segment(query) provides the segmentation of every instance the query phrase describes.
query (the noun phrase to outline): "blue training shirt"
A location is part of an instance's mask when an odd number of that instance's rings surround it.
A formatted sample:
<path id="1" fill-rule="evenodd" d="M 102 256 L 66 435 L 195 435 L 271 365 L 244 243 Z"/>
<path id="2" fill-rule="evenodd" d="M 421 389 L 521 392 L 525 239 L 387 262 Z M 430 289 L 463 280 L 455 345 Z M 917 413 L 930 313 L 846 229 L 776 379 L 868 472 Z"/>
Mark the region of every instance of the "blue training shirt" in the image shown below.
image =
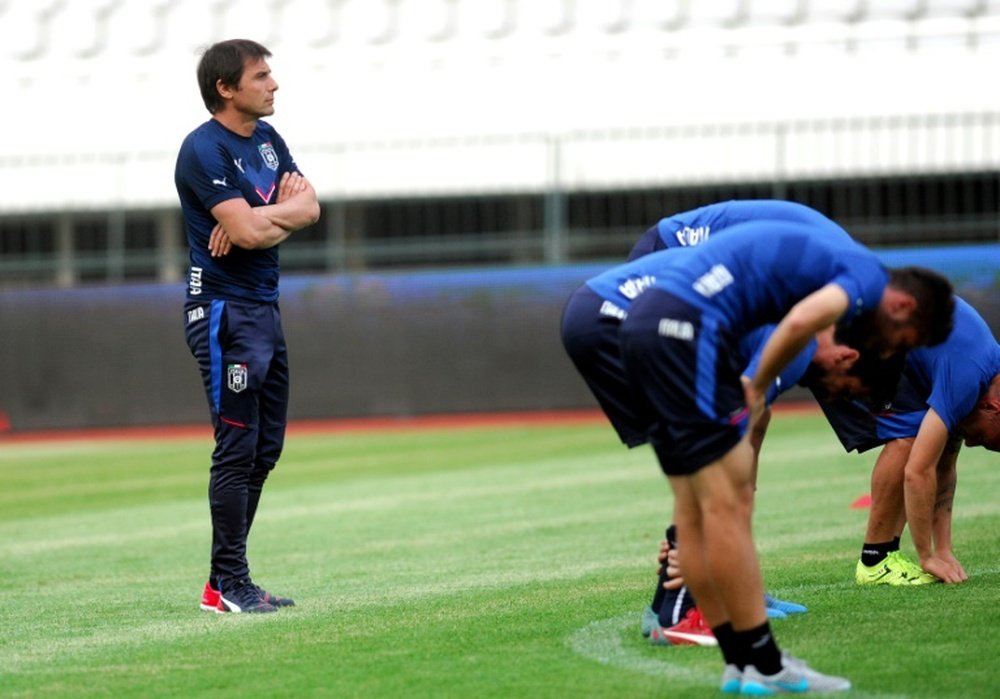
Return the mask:
<path id="1" fill-rule="evenodd" d="M 908 352 L 904 376 L 917 394 L 926 400 L 926 405 L 934 409 L 951 433 L 957 424 L 971 413 L 980 397 L 1000 370 L 1000 347 L 986 322 L 970 304 L 956 295 L 953 330 L 945 341 L 932 347 L 919 347 Z M 891 410 L 876 415 L 877 436 L 884 439 L 912 437 L 916 435 L 926 411 L 899 412 Z"/>
<path id="2" fill-rule="evenodd" d="M 805 205 L 781 200 L 732 200 L 715 203 L 662 218 L 641 237 L 633 247 L 627 259 L 631 261 L 655 251 L 696 246 L 708 240 L 712 234 L 718 236 L 734 226 L 751 221 L 788 221 L 812 224 L 820 230 L 835 229 L 838 235 L 848 235 L 841 227 L 819 212 Z M 816 350 L 817 340 L 813 339 L 783 370 L 769 388 L 764 401 L 769 405 L 782 393 L 788 390 L 800 381 L 808 369 Z M 748 363 L 745 375 L 752 377 L 756 372 L 762 350 L 776 326 L 771 324 L 753 330 L 740 340 L 740 350 Z M 624 316 L 624 311 L 619 309 L 614 315 Z"/>
<path id="3" fill-rule="evenodd" d="M 818 211 L 802 204 L 779 200 L 732 200 L 701 207 L 662 218 L 641 237 L 633 247 L 628 257 L 630 261 L 661 249 L 695 246 L 733 225 L 754 221 L 773 220 L 794 221 L 816 225 L 821 228 L 833 226 L 845 233 L 842 228 Z"/>
<path id="4" fill-rule="evenodd" d="M 779 322 L 796 302 L 829 283 L 837 284 L 847 293 L 850 303 L 843 319 L 849 320 L 859 313 L 876 309 L 888 280 L 888 272 L 875 255 L 852 239 L 843 229 L 832 222 L 827 225 L 772 221 L 755 221 L 728 227 L 726 235 L 713 237 L 703 243 L 680 252 L 667 249 L 652 253 L 609 270 L 587 281 L 587 285 L 606 301 L 603 313 L 625 317 L 635 298 L 652 286 L 668 291 L 718 318 L 734 332 L 743 333 L 760 325 Z"/>
<path id="5" fill-rule="evenodd" d="M 278 246 L 261 250 L 248 250 L 235 247 L 224 257 L 212 258 L 208 249 L 209 236 L 217 222 L 210 212 L 213 207 L 226 200 L 241 197 L 254 207 L 275 203 L 278 183 L 283 173 L 299 171 L 283 139 L 270 124 L 259 120 L 251 137 L 244 137 L 229 130 L 215 119 L 210 119 L 190 133 L 183 142 L 176 161 L 175 182 L 183 213 L 190 260 L 187 296 L 189 300 L 237 299 L 260 302 L 275 302 L 278 298 L 279 260 Z"/>

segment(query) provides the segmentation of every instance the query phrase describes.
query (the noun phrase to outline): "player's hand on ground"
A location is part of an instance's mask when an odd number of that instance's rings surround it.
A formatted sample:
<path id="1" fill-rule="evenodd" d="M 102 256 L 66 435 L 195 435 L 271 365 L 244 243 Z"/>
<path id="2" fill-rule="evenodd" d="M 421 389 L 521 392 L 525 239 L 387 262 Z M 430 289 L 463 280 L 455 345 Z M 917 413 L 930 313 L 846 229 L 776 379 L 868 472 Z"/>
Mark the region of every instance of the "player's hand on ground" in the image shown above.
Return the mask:
<path id="1" fill-rule="evenodd" d="M 658 559 L 660 566 L 657 571 L 658 575 L 662 574 L 666 565 L 666 572 L 669 578 L 663 585 L 664 589 L 669 590 L 677 590 L 685 584 L 680 574 L 679 559 L 676 549 L 671 548 L 668 541 L 664 539 L 661 541 Z"/>
<path id="2" fill-rule="evenodd" d="M 963 582 L 968 580 L 968 576 L 961 564 L 951 551 L 939 551 L 937 555 L 940 559 L 944 561 L 949 565 L 954 577 L 957 578 L 952 582 Z"/>
<path id="3" fill-rule="evenodd" d="M 946 583 L 960 583 L 968 579 L 961 566 L 953 556 L 948 556 L 943 557 L 936 553 L 921 561 L 921 566 L 926 572 L 930 573 Z M 948 561 L 949 557 L 953 560 Z"/>
<path id="4" fill-rule="evenodd" d="M 277 203 L 280 203 L 301 192 L 306 190 L 307 185 L 307 181 L 300 173 L 294 172 L 287 172 L 280 178 L 278 190 Z"/>
<path id="5" fill-rule="evenodd" d="M 220 257 L 224 256 L 230 252 L 232 248 L 232 242 L 226 233 L 221 224 L 217 223 L 211 233 L 208 246 L 210 253 L 212 257 Z"/>

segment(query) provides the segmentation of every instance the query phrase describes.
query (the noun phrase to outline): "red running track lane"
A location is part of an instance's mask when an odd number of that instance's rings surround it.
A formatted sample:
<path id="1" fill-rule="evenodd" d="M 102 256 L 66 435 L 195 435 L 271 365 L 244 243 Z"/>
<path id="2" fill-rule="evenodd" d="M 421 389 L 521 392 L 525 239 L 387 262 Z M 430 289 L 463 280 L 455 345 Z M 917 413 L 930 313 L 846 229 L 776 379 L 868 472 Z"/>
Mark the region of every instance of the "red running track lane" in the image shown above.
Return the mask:
<path id="1" fill-rule="evenodd" d="M 594 410 L 571 410 L 451 414 L 405 417 L 348 418 L 315 420 L 294 420 L 289 423 L 288 435 L 293 437 L 297 435 L 360 432 L 435 429 L 457 429 L 468 428 L 595 424 L 606 421 L 602 411 Z M 30 431 L 14 431 L 0 427 L 0 445 L 10 444 L 67 441 L 102 441 L 185 439 L 212 439 L 211 426 L 205 425 L 179 425 Z M 819 409 L 814 403 L 802 402 L 772 406 L 774 411 L 781 414 L 814 413 Z"/>

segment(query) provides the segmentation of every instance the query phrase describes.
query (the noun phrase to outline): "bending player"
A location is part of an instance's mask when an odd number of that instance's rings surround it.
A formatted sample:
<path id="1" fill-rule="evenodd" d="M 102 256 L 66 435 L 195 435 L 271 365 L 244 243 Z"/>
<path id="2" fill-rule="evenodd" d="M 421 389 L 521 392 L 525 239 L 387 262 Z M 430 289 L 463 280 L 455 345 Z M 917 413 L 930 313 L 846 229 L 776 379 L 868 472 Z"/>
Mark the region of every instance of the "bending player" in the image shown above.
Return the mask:
<path id="1" fill-rule="evenodd" d="M 871 476 L 872 503 L 864 543 L 854 576 L 858 584 L 914 585 L 942 581 L 956 584 L 968 578 L 952 550 L 951 515 L 957 476 L 957 459 L 963 438 L 967 444 L 1000 451 L 1000 423 L 996 418 L 1000 404 L 1000 348 L 986 322 L 972 306 L 959 297 L 955 305 L 954 330 L 943 344 L 909 351 L 900 387 L 890 404 L 873 413 L 858 403 L 844 400 L 820 403 L 845 449 L 861 452 L 882 445 Z M 920 566 L 899 552 L 900 536 L 907 521 Z"/>
<path id="2" fill-rule="evenodd" d="M 881 356 L 944 339 L 950 330 L 952 302 L 950 284 L 938 275 L 920 269 L 886 271 L 875 255 L 845 235 L 800 223 L 746 223 L 681 255 L 665 251 L 651 254 L 599 276 L 590 286 L 614 294 L 619 301 L 637 287 L 646 288 L 629 306 L 619 333 L 627 375 L 644 404 L 652 407 L 657 420 L 649 438 L 674 493 L 680 558 L 687 579 L 718 642 L 726 663 L 722 684 L 724 691 L 771 693 L 792 686 L 801 691 L 847 689 L 849 681 L 816 673 L 801 662 L 781 654 L 767 623 L 760 572 L 750 531 L 753 449 L 745 435 L 749 417 L 756 423 L 763 411 L 765 389 L 818 331 L 839 320 L 865 324 L 855 349 L 878 352 Z M 743 386 L 736 348 L 743 335 L 769 321 L 778 325 L 765 347 L 754 379 Z"/>
<path id="3" fill-rule="evenodd" d="M 627 311 L 626 304 L 641 291 L 641 282 L 630 281 L 619 298 L 608 290 L 597 290 L 589 283 L 582 285 L 567 302 L 562 319 L 562 337 L 565 348 L 623 442 L 631 448 L 645 443 L 653 422 L 651 411 L 632 390 L 626 378 L 618 344 L 618 328 Z M 627 258 L 631 261 L 660 250 L 671 249 L 678 253 L 721 235 L 734 226 L 751 221 L 788 221 L 809 224 L 821 235 L 848 236 L 840 226 L 814 209 L 796 203 L 772 200 L 738 200 L 713 204 L 665 217 L 645 232 L 635 244 Z M 815 358 L 820 373 L 831 375 L 850 369 L 858 353 L 843 346 L 839 352 L 820 351 Z M 790 387 L 798 381 L 813 355 L 809 348 L 796 377 L 784 377 L 784 387 Z M 802 609 L 800 605 L 785 603 L 768 597 L 773 613 L 777 613 L 776 605 L 783 609 Z M 744 342 L 743 350 L 747 361 L 759 350 Z M 643 631 L 648 635 L 653 628 L 647 615 L 643 623 Z M 826 393 L 837 393 L 839 389 L 828 389 Z"/>

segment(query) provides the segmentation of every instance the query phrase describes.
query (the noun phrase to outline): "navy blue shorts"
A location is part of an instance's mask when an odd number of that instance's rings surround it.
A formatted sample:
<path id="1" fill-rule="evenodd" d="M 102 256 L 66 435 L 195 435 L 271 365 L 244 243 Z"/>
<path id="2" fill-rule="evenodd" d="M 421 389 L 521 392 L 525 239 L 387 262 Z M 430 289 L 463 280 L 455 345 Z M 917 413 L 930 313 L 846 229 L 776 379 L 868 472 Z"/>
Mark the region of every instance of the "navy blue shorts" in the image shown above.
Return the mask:
<path id="1" fill-rule="evenodd" d="M 843 399 L 819 402 L 826 418 L 846 451 L 856 451 L 862 453 L 896 439 L 915 437 L 927 410 L 926 401 L 904 374 L 900 380 L 895 394 L 890 404 L 874 411 L 857 402 Z"/>
<path id="2" fill-rule="evenodd" d="M 587 286 L 583 285 L 573 293 L 564 308 L 561 323 L 562 342 L 566 351 L 624 444 L 633 447 L 646 443 L 649 432 L 655 422 L 655 416 L 641 393 L 633 389 L 626 374 L 619 346 L 620 310 L 606 302 Z"/>
<path id="3" fill-rule="evenodd" d="M 640 389 L 658 418 L 649 438 L 664 472 L 669 476 L 689 475 L 722 457 L 738 443 L 746 430 L 747 412 L 741 378 L 744 367 L 737 337 L 708 314 L 669 293 L 654 288 L 643 293 L 633 304 L 619 332 L 626 370 L 632 384 Z"/>

